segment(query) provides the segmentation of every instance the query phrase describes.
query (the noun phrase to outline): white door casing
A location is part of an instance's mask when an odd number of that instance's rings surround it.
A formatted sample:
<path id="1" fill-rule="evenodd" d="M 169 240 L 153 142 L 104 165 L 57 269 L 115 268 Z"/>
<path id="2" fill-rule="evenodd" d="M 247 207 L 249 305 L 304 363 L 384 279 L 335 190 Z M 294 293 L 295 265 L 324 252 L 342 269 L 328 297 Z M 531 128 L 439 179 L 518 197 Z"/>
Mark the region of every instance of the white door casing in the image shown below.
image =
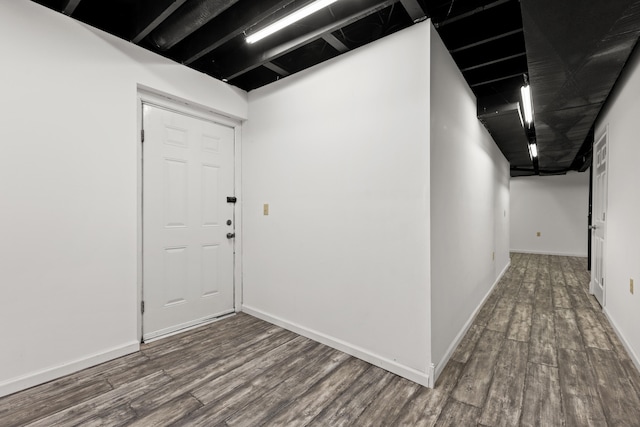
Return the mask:
<path id="1" fill-rule="evenodd" d="M 605 242 L 607 213 L 607 204 L 608 176 L 607 172 L 608 150 L 608 129 L 604 133 L 594 145 L 592 170 L 593 176 L 593 206 L 591 230 L 592 236 L 592 254 L 591 252 L 592 266 L 590 291 L 604 308 L 605 305 L 606 285 L 606 279 L 604 261 Z"/>
<path id="2" fill-rule="evenodd" d="M 144 312 L 143 317 L 143 339 L 147 340 L 193 326 L 234 311 L 234 238 L 228 238 L 227 233 L 235 233 L 234 203 L 227 203 L 227 196 L 234 196 L 234 128 L 148 104 L 143 104 L 143 215 L 143 248 L 142 263 Z"/>

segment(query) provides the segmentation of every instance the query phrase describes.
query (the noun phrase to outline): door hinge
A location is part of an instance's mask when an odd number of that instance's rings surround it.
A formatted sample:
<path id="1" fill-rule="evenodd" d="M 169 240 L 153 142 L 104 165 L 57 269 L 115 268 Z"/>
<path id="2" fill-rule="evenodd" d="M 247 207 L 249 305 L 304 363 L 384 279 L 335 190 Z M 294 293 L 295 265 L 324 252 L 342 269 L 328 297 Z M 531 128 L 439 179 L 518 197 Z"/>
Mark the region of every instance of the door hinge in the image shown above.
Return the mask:
<path id="1" fill-rule="evenodd" d="M 143 130 L 142 128 L 141 133 L 141 142 L 144 142 L 145 138 L 144 128 Z"/>
<path id="2" fill-rule="evenodd" d="M 145 310 L 145 302 L 143 301 L 141 301 L 141 314 L 144 314 Z"/>

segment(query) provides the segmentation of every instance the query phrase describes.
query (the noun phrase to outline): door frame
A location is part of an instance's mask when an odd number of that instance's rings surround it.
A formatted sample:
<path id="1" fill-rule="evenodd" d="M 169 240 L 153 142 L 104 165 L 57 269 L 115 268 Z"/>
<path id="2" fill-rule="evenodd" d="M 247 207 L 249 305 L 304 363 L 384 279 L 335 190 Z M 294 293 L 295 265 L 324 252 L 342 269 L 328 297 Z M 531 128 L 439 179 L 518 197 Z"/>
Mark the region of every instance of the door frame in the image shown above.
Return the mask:
<path id="1" fill-rule="evenodd" d="M 609 158 L 609 125 L 607 124 L 601 134 L 594 139 L 592 154 L 593 152 L 591 169 L 592 177 L 592 182 L 597 171 L 595 166 L 597 161 L 596 148 L 601 141 L 604 140 L 606 145 L 605 157 L 605 162 L 607 170 L 606 185 L 604 192 L 604 207 L 605 215 L 607 212 L 608 204 L 608 200 Z M 602 253 L 601 280 L 604 281 L 602 300 L 602 308 L 604 309 L 606 302 L 606 287 L 608 282 L 606 276 L 606 265 L 605 258 L 607 243 L 607 238 L 606 240 L 608 215 L 607 216 L 602 232 L 603 238 Z M 594 268 L 595 245 L 591 245 L 591 250 L 589 254 L 589 259 L 591 262 L 591 278 L 589 286 L 589 292 L 591 295 L 595 295 L 595 287 L 593 278 L 595 267 Z M 593 226 L 594 218 L 591 214 L 591 222 L 589 226 Z M 590 229 L 591 236 L 593 236 L 594 231 Z"/>
<path id="2" fill-rule="evenodd" d="M 137 210 L 137 296 L 135 308 L 137 315 L 137 340 L 142 343 L 143 331 L 143 317 L 141 306 L 143 299 L 143 159 L 142 155 L 143 103 L 192 117 L 209 121 L 233 128 L 234 132 L 234 194 L 240 202 L 235 204 L 234 214 L 235 228 L 233 281 L 234 309 L 235 313 L 241 312 L 242 303 L 242 215 L 242 207 L 241 180 L 242 176 L 241 163 L 241 131 L 242 121 L 226 116 L 218 112 L 188 101 L 145 87 L 138 86 L 137 95 L 137 121 L 136 152 L 137 174 L 136 206 Z M 193 328 L 216 321 L 217 319 L 212 320 L 195 326 Z M 186 328 L 163 337 L 191 329 Z"/>

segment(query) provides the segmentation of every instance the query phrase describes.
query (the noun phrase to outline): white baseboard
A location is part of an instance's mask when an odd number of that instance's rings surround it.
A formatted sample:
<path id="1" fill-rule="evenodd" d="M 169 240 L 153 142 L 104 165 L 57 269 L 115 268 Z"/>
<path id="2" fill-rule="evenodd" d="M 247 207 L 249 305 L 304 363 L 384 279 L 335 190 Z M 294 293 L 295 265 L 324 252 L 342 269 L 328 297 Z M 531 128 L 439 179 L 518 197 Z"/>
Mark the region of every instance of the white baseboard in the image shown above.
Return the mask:
<path id="1" fill-rule="evenodd" d="M 60 365 L 31 373 L 2 382 L 0 382 L 0 397 L 8 395 L 73 373 L 99 364 L 120 357 L 139 351 L 140 347 L 140 343 L 135 341 L 122 346 L 117 347 Z"/>
<path id="2" fill-rule="evenodd" d="M 269 314 L 257 309 L 243 304 L 242 311 L 248 314 L 323 344 L 343 352 L 419 384 L 428 387 L 433 388 L 433 376 L 427 372 L 423 372 L 407 367 L 396 362 L 372 353 L 367 350 L 322 333 Z"/>
<path id="3" fill-rule="evenodd" d="M 436 364 L 434 368 L 434 384 L 456 349 L 469 329 L 479 312 L 491 293 L 504 275 L 510 266 L 511 262 L 509 259 L 509 261 L 499 275 L 474 311 L 454 339 L 445 353 L 441 361 Z"/>
<path id="4" fill-rule="evenodd" d="M 634 351 L 623 334 L 622 334 L 620 329 L 615 322 L 608 312 L 606 308 L 604 308 L 603 311 L 626 350 L 637 369 L 640 371 L 640 359 Z"/>
<path id="5" fill-rule="evenodd" d="M 530 250 L 518 249 L 510 249 L 510 253 L 524 253 L 529 254 L 548 255 L 559 256 L 580 257 L 585 258 L 589 255 L 586 253 L 569 253 L 565 252 L 543 251 Z"/>

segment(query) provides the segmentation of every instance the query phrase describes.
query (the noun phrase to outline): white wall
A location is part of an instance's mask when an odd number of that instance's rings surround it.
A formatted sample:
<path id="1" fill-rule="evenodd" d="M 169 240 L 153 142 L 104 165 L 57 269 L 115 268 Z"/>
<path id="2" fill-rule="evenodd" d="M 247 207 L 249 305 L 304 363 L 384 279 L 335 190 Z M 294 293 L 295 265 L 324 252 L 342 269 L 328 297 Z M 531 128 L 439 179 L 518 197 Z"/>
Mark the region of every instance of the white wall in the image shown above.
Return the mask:
<path id="1" fill-rule="evenodd" d="M 582 173 L 571 172 L 566 175 L 519 177 L 511 179 L 511 251 L 522 252 L 586 257 L 588 249 L 588 216 L 589 172 Z M 536 232 L 540 232 L 539 238 Z"/>
<path id="2" fill-rule="evenodd" d="M 609 140 L 608 179 L 608 219 L 605 238 L 605 276 L 606 280 L 605 303 L 605 311 L 630 350 L 640 370 L 640 271 L 640 222 L 639 218 L 640 206 L 640 169 L 637 164 L 640 157 L 640 145 L 638 141 L 638 124 L 640 117 L 640 50 L 636 47 L 596 123 L 596 141 L 601 136 L 607 127 Z M 635 281 L 635 294 L 631 295 L 629 289 L 629 278 Z"/>
<path id="3" fill-rule="evenodd" d="M 476 99 L 435 30 L 432 28 L 431 49 L 431 247 L 432 358 L 438 373 L 444 366 L 448 358 L 486 296 L 509 264 L 509 165 L 489 134 L 477 118 Z"/>
<path id="4" fill-rule="evenodd" d="M 0 396 L 137 348 L 137 84 L 143 85 L 235 117 L 244 118 L 247 114 L 246 94 L 229 86 L 26 0 L 0 1 L 0 49 L 5 56 L 1 73 L 2 101 L 0 105 L 1 127 L 0 196 L 0 323 L 3 327 L 0 356 Z"/>
<path id="5" fill-rule="evenodd" d="M 243 310 L 281 324 L 423 383 L 429 361 L 429 147 L 429 23 L 420 24 L 249 94 L 250 119 L 243 130 L 244 297 Z M 270 216 L 263 216 L 263 203 L 270 204 Z"/>

